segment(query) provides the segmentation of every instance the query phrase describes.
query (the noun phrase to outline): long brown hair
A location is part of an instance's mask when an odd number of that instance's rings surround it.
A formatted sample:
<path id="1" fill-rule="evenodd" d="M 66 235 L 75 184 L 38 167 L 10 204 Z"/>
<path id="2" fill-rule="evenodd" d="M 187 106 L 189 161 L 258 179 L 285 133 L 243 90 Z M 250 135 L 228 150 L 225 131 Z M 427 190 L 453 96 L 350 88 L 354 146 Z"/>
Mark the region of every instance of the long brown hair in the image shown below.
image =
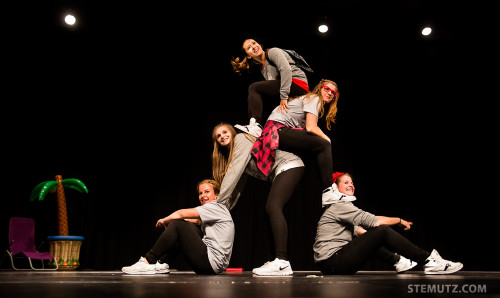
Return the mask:
<path id="1" fill-rule="evenodd" d="M 313 89 L 313 90 L 309 92 L 304 96 L 303 101 L 307 103 L 311 101 L 314 97 L 321 97 L 321 89 L 323 85 L 328 84 L 332 84 L 337 88 L 337 92 L 330 105 L 329 109 L 326 116 L 326 125 L 328 130 L 331 130 L 331 123 L 335 123 L 335 119 L 337 112 L 337 104 L 340 94 L 338 90 L 338 85 L 333 81 L 326 79 L 322 79 Z M 324 111 L 324 107 L 325 103 L 323 100 L 319 100 L 318 103 L 319 118 L 323 117 Z M 299 97 L 295 97 L 293 98 L 289 98 L 288 102 L 295 99 Z"/>
<path id="2" fill-rule="evenodd" d="M 244 58 L 242 59 L 239 57 L 234 58 L 231 60 L 231 64 L 235 73 L 240 74 L 245 70 L 249 70 L 250 67 L 257 64 L 261 64 L 250 58 L 249 59 L 244 48 L 243 47 L 244 43 L 248 40 L 250 40 L 250 38 L 243 40 L 241 47 L 242 53 L 243 51 Z M 263 46 L 259 43 L 262 49 L 264 50 Z"/>
<path id="3" fill-rule="evenodd" d="M 234 127 L 230 124 L 222 122 L 214 127 L 212 134 L 213 147 L 212 158 L 212 171 L 214 179 L 220 184 L 221 184 L 230 162 L 232 159 L 234 140 L 236 133 Z M 226 127 L 230 131 L 232 135 L 229 146 L 227 148 L 221 146 L 217 141 L 217 137 L 216 132 L 218 128 L 222 127 L 222 126 Z"/>

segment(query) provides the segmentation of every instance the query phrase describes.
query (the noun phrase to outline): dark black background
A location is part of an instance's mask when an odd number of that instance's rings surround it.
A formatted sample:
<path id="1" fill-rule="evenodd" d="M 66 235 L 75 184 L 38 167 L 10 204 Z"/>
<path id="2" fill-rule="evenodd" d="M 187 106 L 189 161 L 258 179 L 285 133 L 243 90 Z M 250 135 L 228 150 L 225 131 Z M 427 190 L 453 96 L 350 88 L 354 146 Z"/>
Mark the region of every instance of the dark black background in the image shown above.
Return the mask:
<path id="1" fill-rule="evenodd" d="M 303 55 L 316 72 L 308 78 L 312 87 L 324 77 L 338 82 L 340 94 L 338 119 L 329 135 L 333 143 L 334 170 L 352 172 L 356 187 L 357 205 L 375 214 L 401 217 L 414 222 L 414 227 L 406 236 L 428 250 L 435 248 L 446 258 L 463 262 L 466 270 L 500 270 L 500 262 L 495 258 L 496 208 L 497 128 L 494 85 L 498 76 L 495 46 L 498 37 L 491 7 L 484 1 L 310 1 L 300 4 L 284 4 L 235 2 L 229 5 L 211 1 L 202 3 L 142 1 L 39 1 L 2 5 L 2 128 L 1 231 L 7 247 L 8 219 L 12 216 L 35 217 L 38 241 L 57 233 L 55 195 L 41 202 L 28 203 L 29 194 L 35 185 L 59 175 L 82 180 L 90 190 L 88 196 L 67 189 L 71 234 L 85 236 L 81 254 L 82 269 L 117 269 L 133 263 L 150 248 L 161 231 L 153 229 L 157 219 L 178 209 L 197 206 L 196 183 L 211 176 L 211 131 L 218 122 L 243 123 L 248 122 L 246 99 L 248 85 L 262 78 L 258 69 L 240 77 L 233 73 L 229 61 L 242 53 L 240 47 L 245 38 L 254 38 L 266 47 L 292 48 Z M 232 213 L 237 230 L 231 266 L 251 269 L 272 258 L 272 241 L 264 206 L 270 184 L 250 178 L 243 196 Z M 312 256 L 315 227 L 321 211 L 315 161 L 306 159 L 307 173 L 285 210 L 289 226 L 289 254 L 294 270 L 316 269 Z M 70 30 L 62 23 L 65 12 L 75 13 L 79 24 Z M 317 26 L 325 20 L 331 29 L 325 34 L 318 33 Z M 434 31 L 426 38 L 419 32 L 429 24 Z M 267 112 L 279 103 L 267 103 Z M 366 268 L 379 268 L 382 264 L 372 263 Z"/>

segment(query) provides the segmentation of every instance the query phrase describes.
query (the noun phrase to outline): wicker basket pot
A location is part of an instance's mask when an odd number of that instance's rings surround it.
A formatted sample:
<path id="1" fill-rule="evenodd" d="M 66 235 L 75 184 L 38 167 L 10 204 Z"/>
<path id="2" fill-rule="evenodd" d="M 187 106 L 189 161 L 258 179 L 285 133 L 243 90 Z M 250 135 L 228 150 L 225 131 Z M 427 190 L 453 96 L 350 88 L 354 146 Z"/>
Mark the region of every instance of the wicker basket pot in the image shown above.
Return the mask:
<path id="1" fill-rule="evenodd" d="M 46 238 L 50 244 L 50 253 L 55 257 L 59 267 L 59 270 L 74 270 L 79 267 L 80 263 L 79 258 L 80 252 L 80 248 L 84 237 L 80 236 L 50 236 Z M 55 266 L 53 259 L 51 265 Z"/>

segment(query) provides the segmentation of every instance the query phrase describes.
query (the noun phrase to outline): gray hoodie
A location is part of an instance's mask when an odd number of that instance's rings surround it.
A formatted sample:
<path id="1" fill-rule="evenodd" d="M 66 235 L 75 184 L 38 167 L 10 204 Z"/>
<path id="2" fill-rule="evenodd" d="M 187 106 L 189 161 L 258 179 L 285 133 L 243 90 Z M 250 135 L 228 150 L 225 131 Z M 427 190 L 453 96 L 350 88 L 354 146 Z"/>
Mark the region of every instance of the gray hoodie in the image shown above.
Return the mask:
<path id="1" fill-rule="evenodd" d="M 268 63 L 265 64 L 261 71 L 262 75 L 264 76 L 265 80 L 280 80 L 280 99 L 288 99 L 292 82 L 292 78 L 294 78 L 308 83 L 306 73 L 305 75 L 304 71 L 295 65 L 295 61 L 290 57 L 290 55 L 283 50 L 279 48 L 272 48 L 268 50 L 268 57 L 275 65 L 274 67 Z"/>
<path id="2" fill-rule="evenodd" d="M 331 204 L 323 213 L 318 223 L 315 242 L 313 246 L 315 263 L 328 259 L 336 252 L 352 240 L 357 226 L 361 226 L 367 230 L 376 226 L 378 221 L 377 216 L 358 208 L 348 201 Z"/>
<path id="3" fill-rule="evenodd" d="M 289 169 L 304 166 L 303 161 L 295 154 L 280 150 L 276 150 L 275 162 L 267 178 L 258 168 L 255 160 L 252 156 L 251 152 L 254 142 L 249 136 L 243 133 L 240 133 L 235 136 L 232 159 L 222 182 L 220 191 L 217 202 L 224 204 L 230 210 L 234 208 L 240 196 L 247 179 L 249 175 L 262 180 L 269 181 L 273 181 L 277 175 Z"/>

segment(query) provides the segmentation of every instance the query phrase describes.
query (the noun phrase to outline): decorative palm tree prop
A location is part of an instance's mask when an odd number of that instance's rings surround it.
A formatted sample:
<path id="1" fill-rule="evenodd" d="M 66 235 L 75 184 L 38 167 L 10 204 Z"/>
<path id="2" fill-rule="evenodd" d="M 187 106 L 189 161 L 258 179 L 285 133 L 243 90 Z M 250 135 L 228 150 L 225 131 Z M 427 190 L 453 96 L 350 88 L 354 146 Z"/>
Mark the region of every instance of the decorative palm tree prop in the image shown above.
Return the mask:
<path id="1" fill-rule="evenodd" d="M 32 192 L 30 197 L 30 201 L 34 201 L 38 198 L 39 201 L 41 201 L 45 198 L 48 193 L 56 191 L 57 195 L 58 221 L 58 232 L 60 236 L 69 236 L 68 224 L 68 220 L 66 202 L 64 188 L 70 188 L 76 190 L 80 192 L 88 193 L 88 189 L 83 182 L 77 179 L 71 178 L 63 180 L 61 175 L 55 175 L 55 181 L 46 181 L 39 184 L 34 188 Z"/>

